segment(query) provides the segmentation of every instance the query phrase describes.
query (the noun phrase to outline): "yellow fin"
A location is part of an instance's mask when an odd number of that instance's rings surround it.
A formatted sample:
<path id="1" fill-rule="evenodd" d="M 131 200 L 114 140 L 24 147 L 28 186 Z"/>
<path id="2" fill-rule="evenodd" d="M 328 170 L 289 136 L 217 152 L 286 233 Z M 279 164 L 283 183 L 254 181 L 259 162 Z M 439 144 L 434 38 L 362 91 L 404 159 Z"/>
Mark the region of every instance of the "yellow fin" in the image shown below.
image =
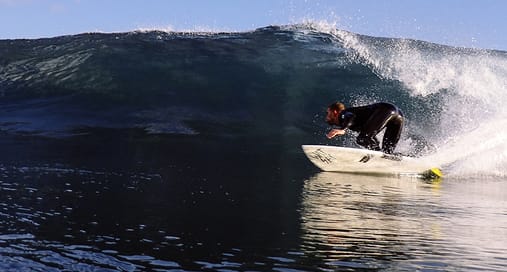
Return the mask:
<path id="1" fill-rule="evenodd" d="M 440 169 L 435 167 L 436 168 L 431 168 L 428 170 L 422 173 L 423 178 L 428 179 L 439 179 L 443 177 L 443 175 Z"/>
<path id="2" fill-rule="evenodd" d="M 431 168 L 430 171 L 432 174 L 440 178 L 444 177 L 443 176 L 443 175 L 440 169 L 435 167 L 436 168 Z"/>

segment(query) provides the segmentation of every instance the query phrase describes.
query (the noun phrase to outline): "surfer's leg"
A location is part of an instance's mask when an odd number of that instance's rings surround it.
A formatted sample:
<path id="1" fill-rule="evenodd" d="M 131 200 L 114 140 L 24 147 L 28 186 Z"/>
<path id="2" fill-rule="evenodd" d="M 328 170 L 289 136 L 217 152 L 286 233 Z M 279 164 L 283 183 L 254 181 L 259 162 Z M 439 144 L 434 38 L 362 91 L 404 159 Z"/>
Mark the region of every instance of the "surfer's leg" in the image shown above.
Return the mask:
<path id="1" fill-rule="evenodd" d="M 400 138 L 404 120 L 402 115 L 398 114 L 396 114 L 391 117 L 386 126 L 386 130 L 382 141 L 382 151 L 389 154 L 392 154 Z"/>
<path id="2" fill-rule="evenodd" d="M 357 144 L 358 144 L 368 149 L 373 150 L 380 151 L 380 144 L 378 140 L 375 136 L 369 136 L 362 133 L 360 133 L 357 138 L 356 140 Z"/>
<path id="3" fill-rule="evenodd" d="M 369 119 L 364 125 L 362 130 L 357 138 L 357 143 L 362 146 L 372 150 L 380 150 L 380 145 L 378 140 L 376 136 L 386 125 L 390 119 L 393 115 L 393 109 L 386 107 L 381 107 L 376 110 Z"/>

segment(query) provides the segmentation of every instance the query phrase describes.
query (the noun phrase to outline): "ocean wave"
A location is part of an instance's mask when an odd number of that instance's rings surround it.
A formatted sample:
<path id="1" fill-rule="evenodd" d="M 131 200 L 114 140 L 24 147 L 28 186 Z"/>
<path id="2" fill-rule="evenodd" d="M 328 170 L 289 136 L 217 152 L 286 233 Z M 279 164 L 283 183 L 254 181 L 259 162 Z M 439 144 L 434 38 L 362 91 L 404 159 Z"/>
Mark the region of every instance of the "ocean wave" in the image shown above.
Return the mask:
<path id="1" fill-rule="evenodd" d="M 478 169 L 471 161 L 483 161 L 491 157 L 487 150 L 499 155 L 494 162 L 479 167 L 489 174 L 507 166 L 504 143 L 507 135 L 498 130 L 498 123 L 507 117 L 503 106 L 507 99 L 507 57 L 506 52 L 453 47 L 406 39 L 370 37 L 341 30 L 325 22 L 308 22 L 296 25 L 271 26 L 245 32 L 181 32 L 146 30 L 121 33 L 92 33 L 32 40 L 0 40 L 0 128 L 3 132 L 50 136 L 73 135 L 73 131 L 88 127 L 121 128 L 139 128 L 151 133 L 194 135 L 246 135 L 250 137 L 290 137 L 294 143 L 321 143 L 325 141 L 321 134 L 327 128 L 322 120 L 325 106 L 338 99 L 349 105 L 357 105 L 379 101 L 388 101 L 401 106 L 408 120 L 399 148 L 406 152 L 436 153 L 442 164 L 459 165 L 458 169 Z M 469 148 L 468 156 L 455 157 L 458 148 Z M 353 144 L 346 137 L 341 144 Z M 485 142 L 489 143 L 487 149 L 480 146 Z"/>

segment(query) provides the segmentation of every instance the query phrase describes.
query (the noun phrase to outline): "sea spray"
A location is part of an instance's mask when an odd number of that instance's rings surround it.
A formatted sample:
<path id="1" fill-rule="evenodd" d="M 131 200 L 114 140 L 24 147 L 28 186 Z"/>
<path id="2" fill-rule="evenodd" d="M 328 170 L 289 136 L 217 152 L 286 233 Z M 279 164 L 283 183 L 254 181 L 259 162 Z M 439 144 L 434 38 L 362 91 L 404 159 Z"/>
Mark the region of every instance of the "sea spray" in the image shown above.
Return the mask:
<path id="1" fill-rule="evenodd" d="M 371 68 L 379 77 L 389 80 L 397 80 L 403 83 L 411 95 L 425 97 L 435 95 L 440 97 L 435 107 L 441 108 L 438 117 L 431 111 L 426 113 L 428 118 L 438 118 L 439 126 L 425 133 L 425 138 L 431 140 L 431 144 L 437 147 L 438 152 L 431 154 L 429 158 L 448 167 L 452 175 L 466 176 L 475 175 L 505 175 L 507 167 L 507 133 L 503 128 L 507 127 L 505 106 L 507 102 L 507 55 L 502 52 L 450 47 L 419 41 L 403 39 L 374 38 L 338 30 L 331 32 L 342 41 L 344 47 L 350 49 L 349 55 L 352 60 L 363 63 Z"/>

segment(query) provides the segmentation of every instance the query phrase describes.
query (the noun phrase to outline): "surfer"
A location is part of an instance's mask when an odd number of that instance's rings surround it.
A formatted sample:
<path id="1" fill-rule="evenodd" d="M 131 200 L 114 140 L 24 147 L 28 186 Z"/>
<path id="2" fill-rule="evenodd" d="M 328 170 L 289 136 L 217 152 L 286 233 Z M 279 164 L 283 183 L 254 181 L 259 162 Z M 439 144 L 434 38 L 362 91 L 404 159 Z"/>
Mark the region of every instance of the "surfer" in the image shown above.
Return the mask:
<path id="1" fill-rule="evenodd" d="M 346 108 L 341 102 L 337 102 L 330 105 L 327 109 L 326 122 L 332 126 L 337 126 L 337 128 L 333 128 L 326 134 L 327 138 L 331 139 L 337 136 L 345 135 L 347 129 L 358 132 L 359 134 L 356 140 L 357 144 L 371 150 L 383 151 L 385 153 L 392 154 L 399 140 L 403 125 L 404 119 L 402 112 L 395 105 L 388 103 L 377 103 L 369 105 L 357 107 L 352 107 Z M 376 135 L 385 128 L 386 130 L 382 142 L 382 149 Z"/>

